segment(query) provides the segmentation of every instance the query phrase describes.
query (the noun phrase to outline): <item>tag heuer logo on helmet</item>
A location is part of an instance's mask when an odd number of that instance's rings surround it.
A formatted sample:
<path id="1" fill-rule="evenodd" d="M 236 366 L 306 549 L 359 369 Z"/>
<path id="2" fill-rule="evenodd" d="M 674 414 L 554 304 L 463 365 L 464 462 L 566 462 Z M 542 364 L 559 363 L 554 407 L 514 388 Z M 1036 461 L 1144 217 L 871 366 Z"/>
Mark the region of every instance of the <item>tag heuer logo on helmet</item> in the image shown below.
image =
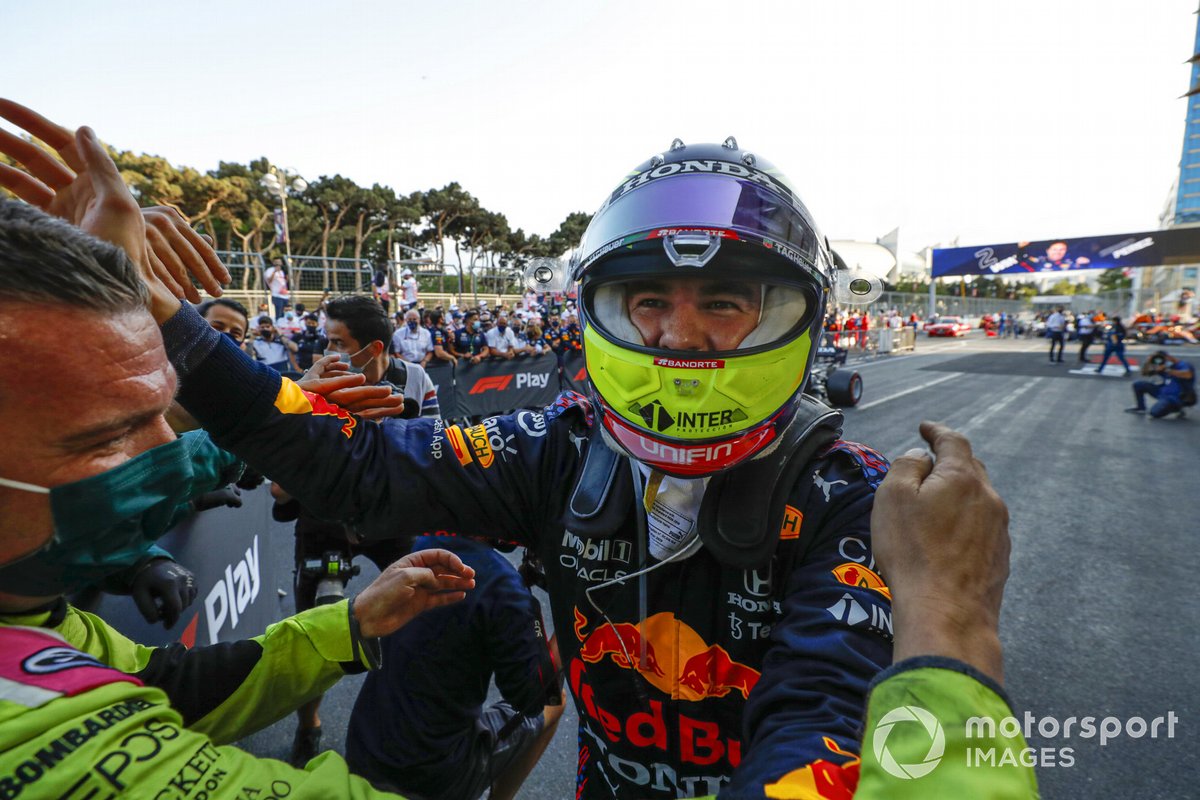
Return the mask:
<path id="1" fill-rule="evenodd" d="M 761 184 L 785 198 L 792 198 L 792 193 L 786 186 L 765 173 L 741 164 L 707 159 L 666 163 L 638 174 L 625 182 L 614 191 L 610 200 L 615 200 L 628 192 L 653 180 L 678 174 L 720 174 L 749 180 Z"/>

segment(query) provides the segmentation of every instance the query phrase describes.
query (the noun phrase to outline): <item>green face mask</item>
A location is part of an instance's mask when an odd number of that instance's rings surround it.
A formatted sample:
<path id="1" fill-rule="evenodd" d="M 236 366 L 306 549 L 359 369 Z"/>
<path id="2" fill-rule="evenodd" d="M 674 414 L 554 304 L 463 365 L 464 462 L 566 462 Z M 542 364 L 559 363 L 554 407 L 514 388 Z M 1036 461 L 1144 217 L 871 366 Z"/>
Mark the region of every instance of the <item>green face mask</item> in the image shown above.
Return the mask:
<path id="1" fill-rule="evenodd" d="M 155 541 L 172 527 L 188 510 L 188 500 L 237 478 L 239 461 L 213 444 L 206 432 L 187 432 L 173 442 L 153 448 L 108 471 L 74 482 L 50 488 L 0 478 L 0 486 L 49 495 L 54 524 L 54 537 L 38 551 L 0 568 L 0 591 L 31 597 L 49 596 L 73 592 L 137 563 L 149 553 Z"/>

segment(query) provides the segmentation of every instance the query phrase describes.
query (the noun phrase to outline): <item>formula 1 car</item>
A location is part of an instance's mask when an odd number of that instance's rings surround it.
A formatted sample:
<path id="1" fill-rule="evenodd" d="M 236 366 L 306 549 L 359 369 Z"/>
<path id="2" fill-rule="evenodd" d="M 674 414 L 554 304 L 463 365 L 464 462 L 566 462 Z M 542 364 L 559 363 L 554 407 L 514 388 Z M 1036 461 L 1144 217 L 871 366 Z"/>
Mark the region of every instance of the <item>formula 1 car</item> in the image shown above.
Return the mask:
<path id="1" fill-rule="evenodd" d="M 860 373 L 844 367 L 848 351 L 833 344 L 831 336 L 825 334 L 820 341 L 806 389 L 807 393 L 832 405 L 843 407 L 853 407 L 859 403 L 863 392 L 863 383 Z"/>

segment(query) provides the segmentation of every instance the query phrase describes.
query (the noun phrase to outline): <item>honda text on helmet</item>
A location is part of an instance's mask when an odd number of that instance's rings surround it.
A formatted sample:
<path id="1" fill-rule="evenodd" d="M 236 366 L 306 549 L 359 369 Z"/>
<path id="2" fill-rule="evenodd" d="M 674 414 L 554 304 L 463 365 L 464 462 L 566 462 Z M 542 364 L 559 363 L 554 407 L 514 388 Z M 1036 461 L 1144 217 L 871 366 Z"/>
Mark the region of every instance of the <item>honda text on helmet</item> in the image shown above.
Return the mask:
<path id="1" fill-rule="evenodd" d="M 570 278 L 579 282 L 587 372 L 607 437 L 638 461 L 677 477 L 700 477 L 728 469 L 765 451 L 792 420 L 812 365 L 827 298 L 836 283 L 834 259 L 808 211 L 781 172 L 766 161 L 738 148 L 732 136 L 722 144 L 685 145 L 677 138 L 668 151 L 640 165 L 612 193 L 593 218 L 572 261 Z"/>

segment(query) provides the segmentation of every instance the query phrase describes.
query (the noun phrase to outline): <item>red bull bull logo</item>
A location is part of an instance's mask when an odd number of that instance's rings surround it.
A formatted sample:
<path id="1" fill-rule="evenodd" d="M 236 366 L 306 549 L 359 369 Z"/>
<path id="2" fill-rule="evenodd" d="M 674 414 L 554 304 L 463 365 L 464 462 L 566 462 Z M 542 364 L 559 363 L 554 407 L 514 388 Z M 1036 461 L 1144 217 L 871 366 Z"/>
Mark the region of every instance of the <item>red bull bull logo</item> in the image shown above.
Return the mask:
<path id="1" fill-rule="evenodd" d="M 597 663 L 608 657 L 619 667 L 637 670 L 651 685 L 673 698 L 694 701 L 723 697 L 735 691 L 746 699 L 762 675 L 759 671 L 732 659 L 721 645 L 710 645 L 692 628 L 668 612 L 652 615 L 639 624 L 624 622 L 602 624 L 585 636 L 586 618 L 579 609 L 575 609 L 575 633 L 581 644 L 579 658 L 588 663 Z"/>
<path id="2" fill-rule="evenodd" d="M 839 765 L 824 759 L 819 759 L 787 774 L 778 781 L 764 785 L 764 796 L 778 800 L 851 800 L 858 784 L 860 768 L 860 758 L 852 752 L 844 750 L 828 737 L 822 737 L 826 748 L 837 755 L 849 758 L 845 763 Z"/>
<path id="3" fill-rule="evenodd" d="M 347 438 L 351 437 L 357 424 L 357 419 L 348 411 L 327 401 L 319 395 L 305 392 L 312 405 L 312 415 L 317 416 L 330 416 L 335 417 L 343 421 L 342 432 Z"/>
<path id="4" fill-rule="evenodd" d="M 273 405 L 283 414 L 308 414 L 320 416 L 333 416 L 343 421 L 342 432 L 347 438 L 351 437 L 357 424 L 357 418 L 347 410 L 328 402 L 325 398 L 317 394 L 304 391 L 295 383 L 288 379 L 283 379 Z"/>

